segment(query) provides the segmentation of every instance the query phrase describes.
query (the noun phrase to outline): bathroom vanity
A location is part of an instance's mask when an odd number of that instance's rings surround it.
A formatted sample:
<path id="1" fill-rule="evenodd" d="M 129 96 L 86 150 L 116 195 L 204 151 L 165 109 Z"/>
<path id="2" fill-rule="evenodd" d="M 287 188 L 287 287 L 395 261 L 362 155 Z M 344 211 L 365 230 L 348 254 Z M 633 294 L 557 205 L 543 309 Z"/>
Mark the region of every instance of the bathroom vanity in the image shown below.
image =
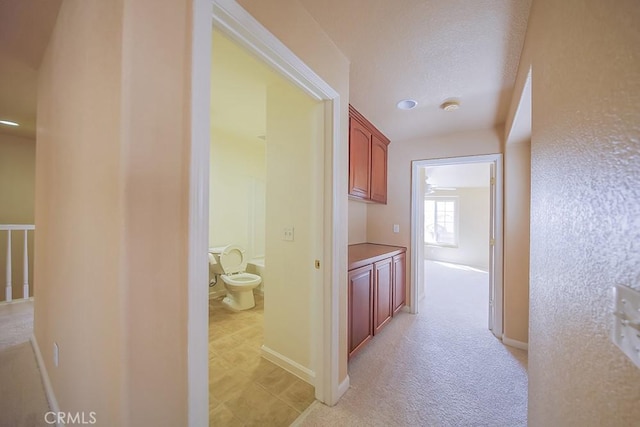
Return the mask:
<path id="1" fill-rule="evenodd" d="M 367 243 L 349 245 L 348 257 L 348 349 L 350 358 L 363 348 L 374 336 L 382 330 L 402 308 L 406 301 L 406 248 L 402 247 Z"/>

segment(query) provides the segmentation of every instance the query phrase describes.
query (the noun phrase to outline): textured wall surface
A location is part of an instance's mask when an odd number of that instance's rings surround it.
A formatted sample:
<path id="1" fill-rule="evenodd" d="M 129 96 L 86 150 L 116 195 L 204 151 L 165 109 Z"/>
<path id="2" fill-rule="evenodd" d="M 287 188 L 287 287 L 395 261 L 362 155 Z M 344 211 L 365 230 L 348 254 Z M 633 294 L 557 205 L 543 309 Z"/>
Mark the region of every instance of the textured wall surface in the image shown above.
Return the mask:
<path id="1" fill-rule="evenodd" d="M 637 426 L 640 422 L 640 372 L 610 341 L 609 332 L 612 320 L 611 286 L 624 283 L 640 290 L 640 38 L 640 8 L 636 0 L 623 0 L 615 2 L 542 0 L 534 2 L 526 44 L 531 44 L 533 63 L 531 246 L 531 305 L 529 371 L 529 426 Z"/>

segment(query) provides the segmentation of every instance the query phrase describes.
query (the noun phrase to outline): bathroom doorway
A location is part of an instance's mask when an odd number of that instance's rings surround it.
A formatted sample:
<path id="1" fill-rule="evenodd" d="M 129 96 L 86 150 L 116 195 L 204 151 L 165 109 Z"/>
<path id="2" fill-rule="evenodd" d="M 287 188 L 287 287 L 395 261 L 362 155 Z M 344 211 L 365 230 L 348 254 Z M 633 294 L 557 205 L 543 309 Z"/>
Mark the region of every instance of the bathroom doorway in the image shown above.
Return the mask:
<path id="1" fill-rule="evenodd" d="M 311 97 L 219 31 L 214 30 L 211 90 L 211 114 L 209 248 L 237 245 L 242 248 L 250 271 L 261 275 L 262 285 L 254 290 L 255 306 L 238 312 L 228 311 L 221 301 L 227 287 L 215 272 L 211 275 L 209 329 L 210 417 L 213 424 L 231 420 L 243 423 L 259 423 L 268 420 L 283 425 L 289 425 L 315 400 L 313 334 L 318 313 L 314 301 L 322 276 L 310 260 L 321 259 L 323 234 L 322 215 L 323 209 L 324 103 Z M 247 406 L 257 406 L 254 411 L 246 411 Z"/>

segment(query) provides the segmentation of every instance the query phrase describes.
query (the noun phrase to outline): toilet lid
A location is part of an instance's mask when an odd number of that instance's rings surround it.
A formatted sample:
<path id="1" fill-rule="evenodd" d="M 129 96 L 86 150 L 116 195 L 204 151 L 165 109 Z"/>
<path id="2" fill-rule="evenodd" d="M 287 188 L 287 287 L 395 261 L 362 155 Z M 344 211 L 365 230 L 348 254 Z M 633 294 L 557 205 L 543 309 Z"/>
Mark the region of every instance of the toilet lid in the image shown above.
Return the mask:
<path id="1" fill-rule="evenodd" d="M 247 262 L 244 256 L 244 251 L 241 246 L 235 245 L 230 245 L 225 247 L 219 257 L 221 266 L 225 274 L 232 274 L 244 272 L 246 269 Z"/>

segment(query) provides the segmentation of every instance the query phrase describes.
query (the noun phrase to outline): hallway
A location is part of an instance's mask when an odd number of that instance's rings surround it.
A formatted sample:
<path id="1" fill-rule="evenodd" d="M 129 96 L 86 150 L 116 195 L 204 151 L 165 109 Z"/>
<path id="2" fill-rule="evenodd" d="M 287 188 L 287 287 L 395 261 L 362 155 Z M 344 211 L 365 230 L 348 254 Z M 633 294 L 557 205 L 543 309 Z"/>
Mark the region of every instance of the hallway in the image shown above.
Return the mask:
<path id="1" fill-rule="evenodd" d="M 33 301 L 19 302 L 0 304 L 0 397 L 0 427 L 23 427 L 47 426 L 44 417 L 49 408 L 33 349 L 29 340 L 33 329 Z"/>
<path id="2" fill-rule="evenodd" d="M 426 261 L 427 290 L 418 315 L 401 313 L 349 364 L 350 388 L 337 405 L 331 408 L 315 403 L 301 424 L 305 426 L 479 426 L 503 427 L 527 426 L 527 355 L 525 351 L 504 346 L 487 328 L 488 302 L 487 273 L 448 264 Z"/>

